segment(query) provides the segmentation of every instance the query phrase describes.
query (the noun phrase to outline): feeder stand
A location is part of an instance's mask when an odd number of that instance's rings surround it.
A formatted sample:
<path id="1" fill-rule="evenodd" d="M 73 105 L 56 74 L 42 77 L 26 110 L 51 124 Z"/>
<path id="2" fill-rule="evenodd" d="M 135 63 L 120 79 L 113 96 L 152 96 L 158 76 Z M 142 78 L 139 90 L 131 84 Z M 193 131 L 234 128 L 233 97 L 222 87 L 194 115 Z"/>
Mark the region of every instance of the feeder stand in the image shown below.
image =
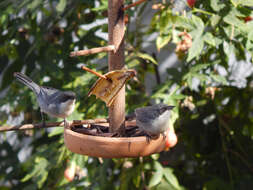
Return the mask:
<path id="1" fill-rule="evenodd" d="M 119 38 L 121 42 L 119 46 L 116 50 L 115 52 L 109 52 L 108 61 L 108 63 L 109 71 L 123 69 L 124 65 L 124 38 L 121 38 L 122 34 L 123 31 L 124 33 L 124 20 L 123 22 L 124 15 L 118 15 L 120 14 L 119 10 L 124 6 L 124 0 L 108 0 L 108 17 L 109 43 L 110 45 L 114 44 L 117 39 L 115 38 Z M 121 130 L 119 129 L 124 129 L 125 121 L 125 86 L 123 86 L 123 87 L 118 94 L 114 101 L 113 105 L 109 107 L 109 120 L 110 126 L 109 131 L 111 132 L 115 132 Z M 115 24 L 119 22 L 118 19 L 122 19 L 122 22 L 120 26 L 115 26 Z"/>

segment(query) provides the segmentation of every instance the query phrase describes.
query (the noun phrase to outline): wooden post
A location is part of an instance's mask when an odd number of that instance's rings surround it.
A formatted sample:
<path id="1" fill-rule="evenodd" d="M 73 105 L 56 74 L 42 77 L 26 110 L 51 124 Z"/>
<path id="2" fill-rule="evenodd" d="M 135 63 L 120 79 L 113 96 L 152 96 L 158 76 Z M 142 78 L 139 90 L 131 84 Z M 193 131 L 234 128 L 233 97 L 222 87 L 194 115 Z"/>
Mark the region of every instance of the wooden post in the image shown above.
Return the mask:
<path id="1" fill-rule="evenodd" d="M 122 8 L 124 5 L 124 0 L 108 0 L 108 18 L 109 24 L 108 22 L 109 34 L 109 45 L 113 45 L 118 46 L 116 43 L 120 42 L 119 47 L 115 49 L 117 50 L 114 52 L 109 52 L 108 61 L 108 63 L 109 71 L 122 69 L 124 66 L 124 38 L 122 37 L 124 34 L 124 23 L 123 19 L 124 15 L 119 15 L 123 13 Z M 125 85 L 120 91 L 114 101 L 114 103 L 109 109 L 109 120 L 110 126 L 109 131 L 111 132 L 115 132 L 121 130 L 119 129 L 124 129 L 125 119 Z"/>

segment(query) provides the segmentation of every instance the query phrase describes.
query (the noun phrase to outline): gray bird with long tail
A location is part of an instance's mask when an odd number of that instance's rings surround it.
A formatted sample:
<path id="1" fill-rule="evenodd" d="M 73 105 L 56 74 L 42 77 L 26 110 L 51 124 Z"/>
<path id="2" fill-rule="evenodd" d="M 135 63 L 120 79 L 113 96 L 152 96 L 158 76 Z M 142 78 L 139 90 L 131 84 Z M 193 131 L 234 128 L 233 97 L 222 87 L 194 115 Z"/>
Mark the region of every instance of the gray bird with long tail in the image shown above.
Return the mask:
<path id="1" fill-rule="evenodd" d="M 15 71 L 14 75 L 20 82 L 27 86 L 35 93 L 41 112 L 42 120 L 43 120 L 43 124 L 45 124 L 44 122 L 43 113 L 45 113 L 49 115 L 50 116 L 60 118 L 64 118 L 64 123 L 67 116 L 68 117 L 74 110 L 75 105 L 76 97 L 75 93 L 71 91 L 61 91 L 50 87 L 40 86 L 31 80 L 30 78 L 23 74 Z"/>

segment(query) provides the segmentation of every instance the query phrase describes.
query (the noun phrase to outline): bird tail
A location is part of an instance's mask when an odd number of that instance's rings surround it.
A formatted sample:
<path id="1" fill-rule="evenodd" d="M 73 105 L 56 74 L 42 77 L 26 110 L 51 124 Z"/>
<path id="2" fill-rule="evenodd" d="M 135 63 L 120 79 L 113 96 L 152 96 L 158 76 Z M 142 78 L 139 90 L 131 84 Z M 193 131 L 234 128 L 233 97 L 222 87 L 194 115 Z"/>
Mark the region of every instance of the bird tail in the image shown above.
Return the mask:
<path id="1" fill-rule="evenodd" d="M 15 72 L 14 75 L 15 79 L 16 78 L 22 83 L 27 86 L 32 90 L 33 90 L 34 93 L 38 94 L 40 91 L 40 86 L 38 85 L 30 79 L 30 78 L 23 74 L 18 72 Z"/>

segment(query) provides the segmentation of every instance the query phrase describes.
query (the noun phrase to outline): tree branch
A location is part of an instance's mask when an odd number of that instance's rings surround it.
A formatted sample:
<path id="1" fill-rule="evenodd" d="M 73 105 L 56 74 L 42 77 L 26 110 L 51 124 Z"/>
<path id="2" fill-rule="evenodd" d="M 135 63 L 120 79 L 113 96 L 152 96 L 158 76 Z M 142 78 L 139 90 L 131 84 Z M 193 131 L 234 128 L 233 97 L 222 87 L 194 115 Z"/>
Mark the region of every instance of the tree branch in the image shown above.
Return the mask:
<path id="1" fill-rule="evenodd" d="M 133 7 L 134 7 L 146 1 L 147 0 L 139 0 L 123 8 L 123 11 L 125 11 L 130 8 Z"/>
<path id="2" fill-rule="evenodd" d="M 107 77 L 95 71 L 84 66 L 80 67 L 84 70 L 89 72 L 99 77 L 100 78 L 107 80 L 108 80 Z"/>
<path id="3" fill-rule="evenodd" d="M 83 56 L 91 54 L 99 53 L 104 52 L 108 52 L 115 51 L 115 46 L 113 45 L 107 45 L 109 46 L 94 48 L 86 50 L 74 51 L 70 53 L 70 57 Z"/>
<path id="4" fill-rule="evenodd" d="M 50 122 L 45 124 L 45 126 L 44 127 L 42 123 L 32 124 L 28 124 L 13 126 L 1 126 L 0 128 L 0 132 L 11 131 L 18 130 L 22 130 L 39 129 L 43 128 L 60 127 L 64 127 L 64 123 L 63 121 L 61 122 Z M 87 124 L 105 123 L 109 122 L 108 121 L 108 119 L 100 118 L 96 119 L 80 120 L 75 120 L 68 122 L 69 124 L 69 126 L 73 126 Z"/>

